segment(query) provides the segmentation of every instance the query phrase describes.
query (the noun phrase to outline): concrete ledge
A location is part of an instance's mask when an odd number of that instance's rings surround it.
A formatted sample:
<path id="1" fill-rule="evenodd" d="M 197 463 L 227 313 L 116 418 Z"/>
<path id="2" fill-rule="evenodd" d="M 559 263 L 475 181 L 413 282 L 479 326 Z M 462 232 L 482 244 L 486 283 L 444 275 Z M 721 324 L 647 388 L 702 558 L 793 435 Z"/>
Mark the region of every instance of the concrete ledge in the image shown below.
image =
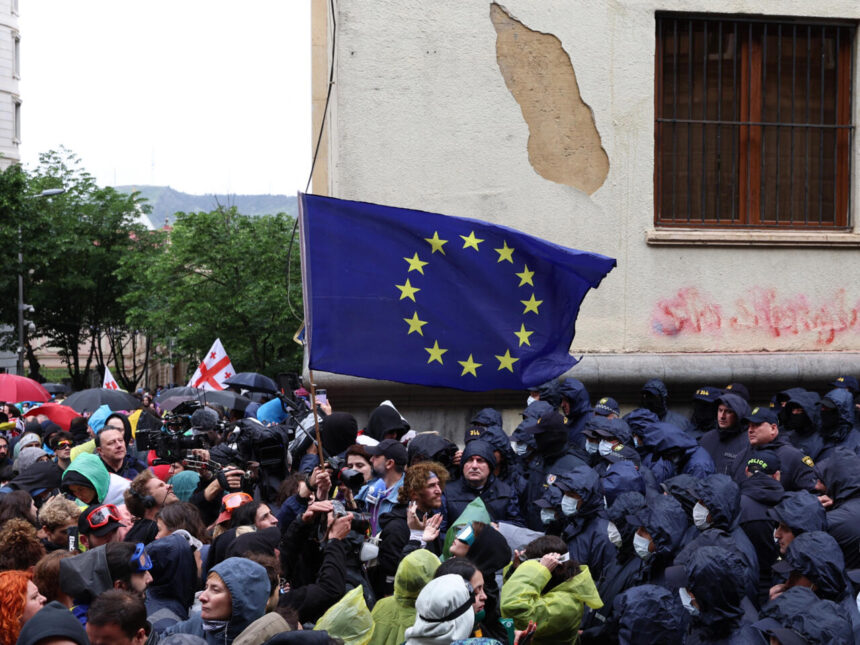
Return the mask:
<path id="1" fill-rule="evenodd" d="M 761 229 L 754 230 L 724 229 L 726 230 L 678 228 L 647 229 L 645 237 L 647 244 L 653 246 L 738 246 L 761 247 L 819 247 L 831 249 L 835 247 L 860 248 L 860 234 L 849 232 L 839 232 L 822 230 L 806 231 L 794 230 L 790 231 Z"/>

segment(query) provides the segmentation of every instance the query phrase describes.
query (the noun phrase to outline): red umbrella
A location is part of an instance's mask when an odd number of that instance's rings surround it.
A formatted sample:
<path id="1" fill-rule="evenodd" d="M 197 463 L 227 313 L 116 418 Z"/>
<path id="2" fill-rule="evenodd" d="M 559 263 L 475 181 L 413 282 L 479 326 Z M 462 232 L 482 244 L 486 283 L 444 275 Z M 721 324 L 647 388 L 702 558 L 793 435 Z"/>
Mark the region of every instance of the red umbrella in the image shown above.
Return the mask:
<path id="1" fill-rule="evenodd" d="M 0 374 L 0 400 L 11 402 L 31 401 L 44 402 L 51 400 L 51 395 L 37 382 L 29 378 L 12 374 Z"/>
<path id="2" fill-rule="evenodd" d="M 72 408 L 55 403 L 47 403 L 37 407 L 33 408 L 23 415 L 25 417 L 34 417 L 39 415 L 43 415 L 47 417 L 53 422 L 60 426 L 64 430 L 69 431 L 71 420 L 82 415 Z"/>

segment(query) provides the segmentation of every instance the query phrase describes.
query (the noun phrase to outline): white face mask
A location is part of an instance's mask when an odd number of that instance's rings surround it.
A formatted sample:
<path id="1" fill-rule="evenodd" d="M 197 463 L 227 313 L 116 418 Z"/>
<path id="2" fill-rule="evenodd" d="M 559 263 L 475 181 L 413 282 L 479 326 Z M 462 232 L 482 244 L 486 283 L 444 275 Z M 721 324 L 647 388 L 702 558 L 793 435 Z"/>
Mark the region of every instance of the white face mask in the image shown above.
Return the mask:
<path id="1" fill-rule="evenodd" d="M 617 548 L 621 549 L 622 543 L 622 537 L 616 525 L 612 522 L 608 522 L 607 531 L 609 541 Z"/>
<path id="2" fill-rule="evenodd" d="M 552 523 L 556 519 L 556 515 L 554 509 L 541 509 L 540 514 L 541 521 L 544 525 Z"/>
<path id="3" fill-rule="evenodd" d="M 695 616 L 699 615 L 699 609 L 692 605 L 692 598 L 687 589 L 682 587 L 678 590 L 680 598 L 685 609 L 690 615 Z"/>
<path id="4" fill-rule="evenodd" d="M 643 560 L 647 560 L 652 557 L 653 553 L 650 550 L 651 540 L 641 536 L 637 533 L 633 539 L 633 545 L 635 553 Z"/>
<path id="5" fill-rule="evenodd" d="M 634 447 L 637 448 L 641 447 L 641 443 L 638 437 L 639 436 L 634 436 L 633 439 Z"/>
<path id="6" fill-rule="evenodd" d="M 697 502 L 692 511 L 692 515 L 694 524 L 699 530 L 704 530 L 710 527 L 712 522 L 708 521 L 709 510 L 699 502 Z"/>
<path id="7" fill-rule="evenodd" d="M 366 541 L 362 543 L 359 556 L 361 562 L 368 562 L 377 558 L 379 551 L 379 547 L 375 544 Z"/>
<path id="8" fill-rule="evenodd" d="M 587 453 L 592 454 L 597 453 L 600 445 L 596 442 L 587 439 L 585 447 Z"/>
<path id="9" fill-rule="evenodd" d="M 602 457 L 606 457 L 612 453 L 613 449 L 613 442 L 606 440 L 601 440 L 598 445 L 598 449 L 599 453 Z"/>
<path id="10" fill-rule="evenodd" d="M 522 443 L 516 442 L 518 443 L 514 443 L 514 449 L 517 455 L 522 456 L 526 454 L 528 447 L 527 443 Z"/>
<path id="11" fill-rule="evenodd" d="M 531 396 L 530 395 L 527 399 L 526 405 L 528 406 L 535 402 L 539 400 L 538 398 Z"/>
<path id="12" fill-rule="evenodd" d="M 578 500 L 566 495 L 562 497 L 561 505 L 561 509 L 562 513 L 566 516 L 570 516 L 575 515 L 578 509 Z"/>

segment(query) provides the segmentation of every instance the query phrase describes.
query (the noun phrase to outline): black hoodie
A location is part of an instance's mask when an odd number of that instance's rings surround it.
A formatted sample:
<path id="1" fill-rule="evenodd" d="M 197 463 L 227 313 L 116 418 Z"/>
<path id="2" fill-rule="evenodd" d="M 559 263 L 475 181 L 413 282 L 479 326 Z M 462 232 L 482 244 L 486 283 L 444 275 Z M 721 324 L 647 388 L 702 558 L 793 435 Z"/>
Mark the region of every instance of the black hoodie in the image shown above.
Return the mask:
<path id="1" fill-rule="evenodd" d="M 844 553 L 846 568 L 851 569 L 860 568 L 860 458 L 845 454 L 838 454 L 816 465 L 815 472 L 825 486 L 827 493 L 833 501 L 833 505 L 827 512 L 828 531 L 836 540 Z"/>
<path id="2" fill-rule="evenodd" d="M 43 606 L 23 627 L 17 641 L 17 645 L 34 645 L 44 639 L 68 639 L 80 645 L 89 645 L 89 640 L 83 627 L 67 607 L 56 601 L 52 601 Z"/>

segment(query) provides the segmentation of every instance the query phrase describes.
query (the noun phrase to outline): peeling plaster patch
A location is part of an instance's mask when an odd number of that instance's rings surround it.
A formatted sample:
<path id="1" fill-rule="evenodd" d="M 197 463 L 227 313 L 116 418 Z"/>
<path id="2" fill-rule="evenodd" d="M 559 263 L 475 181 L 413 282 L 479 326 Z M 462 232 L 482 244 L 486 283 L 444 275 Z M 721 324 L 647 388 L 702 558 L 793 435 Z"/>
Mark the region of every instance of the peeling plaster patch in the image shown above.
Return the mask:
<path id="1" fill-rule="evenodd" d="M 591 109 L 581 98 L 575 72 L 570 58 L 557 37 L 531 30 L 515 19 L 497 3 L 491 3 L 490 16 L 497 33 L 496 49 L 498 65 L 507 86 L 520 106 L 529 129 L 528 153 L 530 163 L 541 176 L 552 181 L 574 187 L 591 195 L 605 182 L 609 169 L 608 155 L 602 147 Z"/>

